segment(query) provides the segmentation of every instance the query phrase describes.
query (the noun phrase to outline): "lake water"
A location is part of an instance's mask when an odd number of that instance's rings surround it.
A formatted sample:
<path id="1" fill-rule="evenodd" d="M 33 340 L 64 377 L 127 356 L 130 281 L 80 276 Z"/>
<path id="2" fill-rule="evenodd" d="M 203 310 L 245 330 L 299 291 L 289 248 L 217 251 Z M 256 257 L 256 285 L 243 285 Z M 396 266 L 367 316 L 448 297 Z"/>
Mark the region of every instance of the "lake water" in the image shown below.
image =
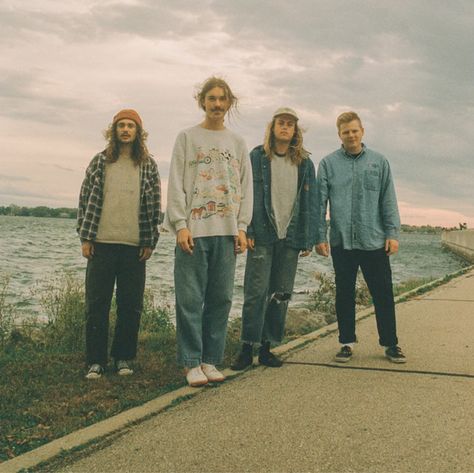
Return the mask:
<path id="1" fill-rule="evenodd" d="M 0 216 L 0 279 L 5 275 L 9 275 L 8 302 L 14 303 L 19 314 L 42 314 L 37 295 L 32 294 L 32 290 L 68 271 L 83 279 L 87 261 L 81 256 L 80 243 L 75 230 L 75 220 L 63 219 Z M 393 273 L 393 278 L 395 283 L 415 278 L 438 278 L 462 268 L 467 263 L 441 247 L 440 235 L 404 233 L 401 237 L 399 253 L 391 258 Z M 173 284 L 174 236 L 165 232 L 161 236 L 156 250 L 147 264 L 147 286 L 159 297 L 174 301 Z M 311 256 L 300 259 L 295 284 L 295 292 L 292 305 L 304 305 L 308 293 L 315 288 L 314 272 L 332 273 L 332 260 L 318 256 L 314 252 Z M 236 273 L 234 299 L 231 315 L 238 316 L 241 310 L 243 295 L 243 278 L 245 266 L 245 255 L 238 257 Z"/>

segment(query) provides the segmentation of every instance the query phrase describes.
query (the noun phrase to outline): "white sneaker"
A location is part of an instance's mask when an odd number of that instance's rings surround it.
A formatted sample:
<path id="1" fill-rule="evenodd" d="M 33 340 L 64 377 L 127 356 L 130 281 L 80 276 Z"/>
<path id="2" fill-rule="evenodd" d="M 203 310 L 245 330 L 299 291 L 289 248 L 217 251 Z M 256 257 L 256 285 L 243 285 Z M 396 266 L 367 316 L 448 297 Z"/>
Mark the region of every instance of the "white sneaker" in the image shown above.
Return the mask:
<path id="1" fill-rule="evenodd" d="M 213 365 L 204 363 L 201 366 L 204 374 L 207 378 L 209 382 L 221 382 L 225 380 L 225 376 Z"/>
<path id="2" fill-rule="evenodd" d="M 120 376 L 128 376 L 133 374 L 133 371 L 126 360 L 119 360 L 116 362 L 116 366 L 117 374 Z"/>
<path id="3" fill-rule="evenodd" d="M 201 368 L 201 366 L 199 366 L 192 368 L 188 368 L 186 371 L 186 379 L 190 387 L 196 387 L 204 385 L 208 383 L 208 379 Z"/>
<path id="4" fill-rule="evenodd" d="M 87 378 L 85 379 L 97 379 L 101 377 L 104 371 L 103 367 L 101 365 L 97 364 L 92 364 L 89 368 L 88 372 L 85 377 Z"/>

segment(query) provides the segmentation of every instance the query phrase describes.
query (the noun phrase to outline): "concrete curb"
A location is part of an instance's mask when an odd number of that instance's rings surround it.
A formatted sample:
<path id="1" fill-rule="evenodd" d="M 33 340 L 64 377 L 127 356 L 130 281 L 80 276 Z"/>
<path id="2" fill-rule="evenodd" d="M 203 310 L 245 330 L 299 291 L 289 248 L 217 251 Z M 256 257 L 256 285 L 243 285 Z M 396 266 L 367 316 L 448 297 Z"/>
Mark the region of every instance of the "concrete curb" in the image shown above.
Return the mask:
<path id="1" fill-rule="evenodd" d="M 135 423 L 157 414 L 181 399 L 197 395 L 205 388 L 192 388 L 186 386 L 160 396 L 140 406 L 136 407 L 50 442 L 31 451 L 0 464 L 0 473 L 14 473 L 24 469 L 32 468 L 43 462 L 48 461 L 61 454 L 85 445 L 91 442 L 114 434 L 126 428 Z M 335 322 L 275 348 L 272 352 L 281 355 L 301 347 L 310 342 L 318 339 L 337 331 L 337 323 Z M 412 290 L 395 298 L 395 302 L 405 301 L 409 297 L 431 289 L 453 278 L 461 276 L 474 269 L 474 264 Z M 357 322 L 373 314 L 373 307 L 359 311 L 356 316 Z M 226 368 L 223 372 L 228 379 L 235 378 L 245 372 L 237 372 Z"/>

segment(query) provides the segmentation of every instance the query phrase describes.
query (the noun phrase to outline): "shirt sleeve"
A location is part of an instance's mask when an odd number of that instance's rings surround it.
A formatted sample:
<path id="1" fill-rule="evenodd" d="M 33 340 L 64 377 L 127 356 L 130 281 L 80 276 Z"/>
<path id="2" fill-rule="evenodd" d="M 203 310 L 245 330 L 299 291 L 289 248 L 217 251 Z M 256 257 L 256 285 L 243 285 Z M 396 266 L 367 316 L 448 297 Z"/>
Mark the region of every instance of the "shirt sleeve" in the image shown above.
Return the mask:
<path id="1" fill-rule="evenodd" d="M 76 229 L 82 241 L 85 239 L 81 236 L 81 232 L 83 225 L 86 213 L 89 197 L 92 189 L 92 185 L 91 178 L 93 171 L 95 162 L 95 158 L 88 166 L 81 187 L 79 197 Z"/>
<path id="2" fill-rule="evenodd" d="M 162 220 L 161 205 L 161 181 L 159 173 L 157 164 L 153 161 L 153 219 L 152 223 L 153 231 L 153 248 L 155 248 L 159 238 L 159 225 Z"/>
<path id="3" fill-rule="evenodd" d="M 326 167 L 326 163 L 323 159 L 318 166 L 317 179 L 316 206 L 316 244 L 325 243 L 327 242 L 327 228 L 326 219 L 329 191 L 327 171 Z"/>
<path id="4" fill-rule="evenodd" d="M 396 195 L 394 183 L 389 163 L 385 161 L 384 165 L 381 198 L 381 207 L 384 231 L 386 239 L 392 239 L 399 240 L 400 224 L 400 220 Z"/>
<path id="5" fill-rule="evenodd" d="M 241 182 L 241 198 L 238 216 L 238 229 L 240 230 L 247 231 L 247 228 L 251 221 L 253 209 L 253 185 L 252 168 L 248 151 L 245 143 L 242 143 L 241 152 L 240 178 Z"/>
<path id="6" fill-rule="evenodd" d="M 186 202 L 186 195 L 184 187 L 185 159 L 186 137 L 185 133 L 180 133 L 177 138 L 174 147 L 172 155 L 168 184 L 167 201 L 167 219 L 175 232 L 187 227 Z"/>

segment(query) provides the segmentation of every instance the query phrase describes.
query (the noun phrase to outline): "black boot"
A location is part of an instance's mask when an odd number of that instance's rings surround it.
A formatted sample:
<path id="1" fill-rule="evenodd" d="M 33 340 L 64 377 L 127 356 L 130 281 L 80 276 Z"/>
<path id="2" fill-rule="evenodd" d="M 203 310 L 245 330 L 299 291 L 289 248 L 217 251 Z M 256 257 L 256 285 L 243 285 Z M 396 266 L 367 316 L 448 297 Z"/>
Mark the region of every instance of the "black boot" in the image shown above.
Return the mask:
<path id="1" fill-rule="evenodd" d="M 231 366 L 231 370 L 238 371 L 243 370 L 248 367 L 252 365 L 253 361 L 253 346 L 247 343 L 243 343 L 241 352 L 240 353 L 235 361 Z"/>
<path id="2" fill-rule="evenodd" d="M 277 356 L 270 352 L 270 342 L 264 341 L 259 349 L 259 353 L 258 360 L 260 364 L 270 367 L 281 367 L 283 363 Z"/>

